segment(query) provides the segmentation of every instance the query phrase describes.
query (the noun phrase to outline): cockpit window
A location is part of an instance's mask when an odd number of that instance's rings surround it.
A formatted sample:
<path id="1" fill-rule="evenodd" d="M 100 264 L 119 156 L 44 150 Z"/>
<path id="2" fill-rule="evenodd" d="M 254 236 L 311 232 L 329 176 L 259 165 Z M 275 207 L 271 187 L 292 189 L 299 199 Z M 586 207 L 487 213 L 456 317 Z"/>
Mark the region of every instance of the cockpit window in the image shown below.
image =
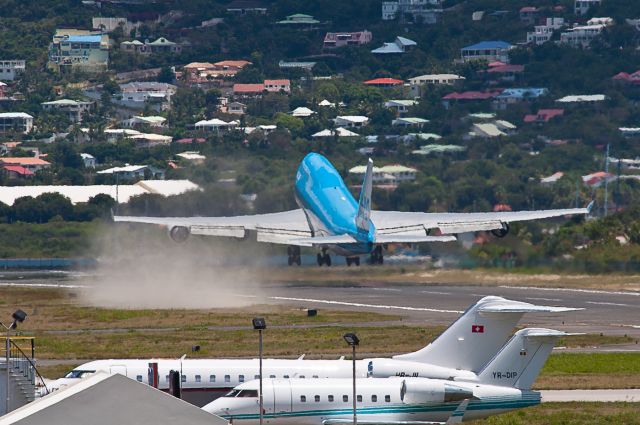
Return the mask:
<path id="1" fill-rule="evenodd" d="M 65 374 L 65 378 L 81 378 L 87 374 L 91 374 L 97 372 L 94 370 L 71 370 L 66 376 Z"/>
<path id="2" fill-rule="evenodd" d="M 254 390 L 246 389 L 242 390 L 238 389 L 233 389 L 223 397 L 241 397 L 246 398 L 253 397 L 257 398 L 258 396 L 258 390 Z"/>

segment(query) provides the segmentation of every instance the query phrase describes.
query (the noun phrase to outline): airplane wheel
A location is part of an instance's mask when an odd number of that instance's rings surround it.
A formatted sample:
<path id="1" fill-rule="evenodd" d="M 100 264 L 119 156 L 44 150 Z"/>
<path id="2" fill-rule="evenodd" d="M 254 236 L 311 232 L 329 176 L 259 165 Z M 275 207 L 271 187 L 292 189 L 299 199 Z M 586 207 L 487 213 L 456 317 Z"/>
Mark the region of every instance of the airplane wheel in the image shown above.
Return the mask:
<path id="1" fill-rule="evenodd" d="M 318 266 L 322 266 L 324 262 L 324 258 L 322 254 L 320 253 L 318 253 L 317 256 L 317 262 Z"/>
<path id="2" fill-rule="evenodd" d="M 348 267 L 350 267 L 352 263 L 352 261 L 350 257 L 346 257 L 346 263 Z"/>
<path id="3" fill-rule="evenodd" d="M 360 266 L 360 257 L 355 257 L 354 260 L 354 262 L 356 266 Z"/>
<path id="4" fill-rule="evenodd" d="M 294 261 L 291 255 L 290 257 L 289 255 L 288 260 L 288 265 L 291 266 L 292 266 L 292 265 Z"/>
<path id="5" fill-rule="evenodd" d="M 378 260 L 378 264 L 382 265 L 384 262 L 383 255 L 379 255 Z"/>
<path id="6" fill-rule="evenodd" d="M 295 262 L 299 267 L 301 264 L 301 258 L 299 254 L 298 256 L 296 256 Z"/>
<path id="7" fill-rule="evenodd" d="M 323 259 L 325 264 L 329 267 L 331 267 L 331 258 L 329 254 L 325 254 Z"/>

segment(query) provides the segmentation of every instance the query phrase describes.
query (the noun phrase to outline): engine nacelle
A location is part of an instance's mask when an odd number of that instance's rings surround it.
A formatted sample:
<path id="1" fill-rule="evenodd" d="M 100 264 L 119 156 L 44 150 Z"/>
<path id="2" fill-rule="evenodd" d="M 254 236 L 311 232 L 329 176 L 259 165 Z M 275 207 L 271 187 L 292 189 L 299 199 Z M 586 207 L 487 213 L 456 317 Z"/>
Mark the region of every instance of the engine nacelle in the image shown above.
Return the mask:
<path id="1" fill-rule="evenodd" d="M 491 233 L 495 236 L 499 238 L 504 238 L 509 232 L 510 228 L 508 223 L 504 222 L 501 223 L 502 227 L 503 228 L 491 230 Z"/>
<path id="2" fill-rule="evenodd" d="M 473 391 L 468 389 L 453 385 L 441 380 L 408 379 L 403 381 L 401 389 L 401 399 L 404 403 L 409 404 L 435 403 L 450 402 L 460 402 L 473 397 Z"/>
<path id="3" fill-rule="evenodd" d="M 367 369 L 367 377 L 374 377 L 382 378 L 391 377 L 415 377 L 437 379 L 452 379 L 456 378 L 468 381 L 473 381 L 478 378 L 473 372 L 444 367 L 427 363 L 403 360 L 376 358 L 369 361 Z"/>
<path id="4" fill-rule="evenodd" d="M 190 232 L 188 228 L 184 226 L 173 226 L 169 231 L 169 235 L 170 237 L 174 242 L 181 243 L 185 242 L 189 237 L 190 236 Z"/>

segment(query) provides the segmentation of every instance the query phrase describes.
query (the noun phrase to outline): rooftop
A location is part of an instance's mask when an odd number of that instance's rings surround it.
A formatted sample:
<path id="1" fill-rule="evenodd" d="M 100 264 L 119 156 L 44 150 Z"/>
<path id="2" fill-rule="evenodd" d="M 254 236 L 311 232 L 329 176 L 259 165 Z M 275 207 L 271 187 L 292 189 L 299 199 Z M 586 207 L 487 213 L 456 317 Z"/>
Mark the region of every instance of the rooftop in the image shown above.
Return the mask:
<path id="1" fill-rule="evenodd" d="M 477 50 L 498 49 L 508 49 L 514 46 L 510 45 L 512 44 L 502 41 L 484 41 L 468 46 L 462 48 L 462 50 Z"/>

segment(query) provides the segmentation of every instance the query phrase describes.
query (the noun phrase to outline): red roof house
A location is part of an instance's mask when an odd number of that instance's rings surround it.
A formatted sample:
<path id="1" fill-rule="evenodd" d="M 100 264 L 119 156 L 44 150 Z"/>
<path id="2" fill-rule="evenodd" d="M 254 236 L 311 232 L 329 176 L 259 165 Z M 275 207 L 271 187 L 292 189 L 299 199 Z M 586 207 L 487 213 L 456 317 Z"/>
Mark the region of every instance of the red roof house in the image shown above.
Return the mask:
<path id="1" fill-rule="evenodd" d="M 405 82 L 404 81 L 391 78 L 377 78 L 375 79 L 369 80 L 364 82 L 365 85 L 381 87 L 390 87 L 394 86 L 401 85 Z"/>
<path id="2" fill-rule="evenodd" d="M 265 89 L 265 84 L 233 84 L 233 90 L 234 94 L 258 94 L 262 93 Z"/>
<path id="3" fill-rule="evenodd" d="M 17 165 L 7 165 L 2 168 L 8 175 L 9 177 L 16 178 L 24 178 L 33 176 L 35 173 L 27 168 Z"/>
<path id="4" fill-rule="evenodd" d="M 537 114 L 533 114 L 525 115 L 524 122 L 529 123 L 536 122 L 541 123 L 545 123 L 555 117 L 564 115 L 564 109 L 540 109 Z"/>

